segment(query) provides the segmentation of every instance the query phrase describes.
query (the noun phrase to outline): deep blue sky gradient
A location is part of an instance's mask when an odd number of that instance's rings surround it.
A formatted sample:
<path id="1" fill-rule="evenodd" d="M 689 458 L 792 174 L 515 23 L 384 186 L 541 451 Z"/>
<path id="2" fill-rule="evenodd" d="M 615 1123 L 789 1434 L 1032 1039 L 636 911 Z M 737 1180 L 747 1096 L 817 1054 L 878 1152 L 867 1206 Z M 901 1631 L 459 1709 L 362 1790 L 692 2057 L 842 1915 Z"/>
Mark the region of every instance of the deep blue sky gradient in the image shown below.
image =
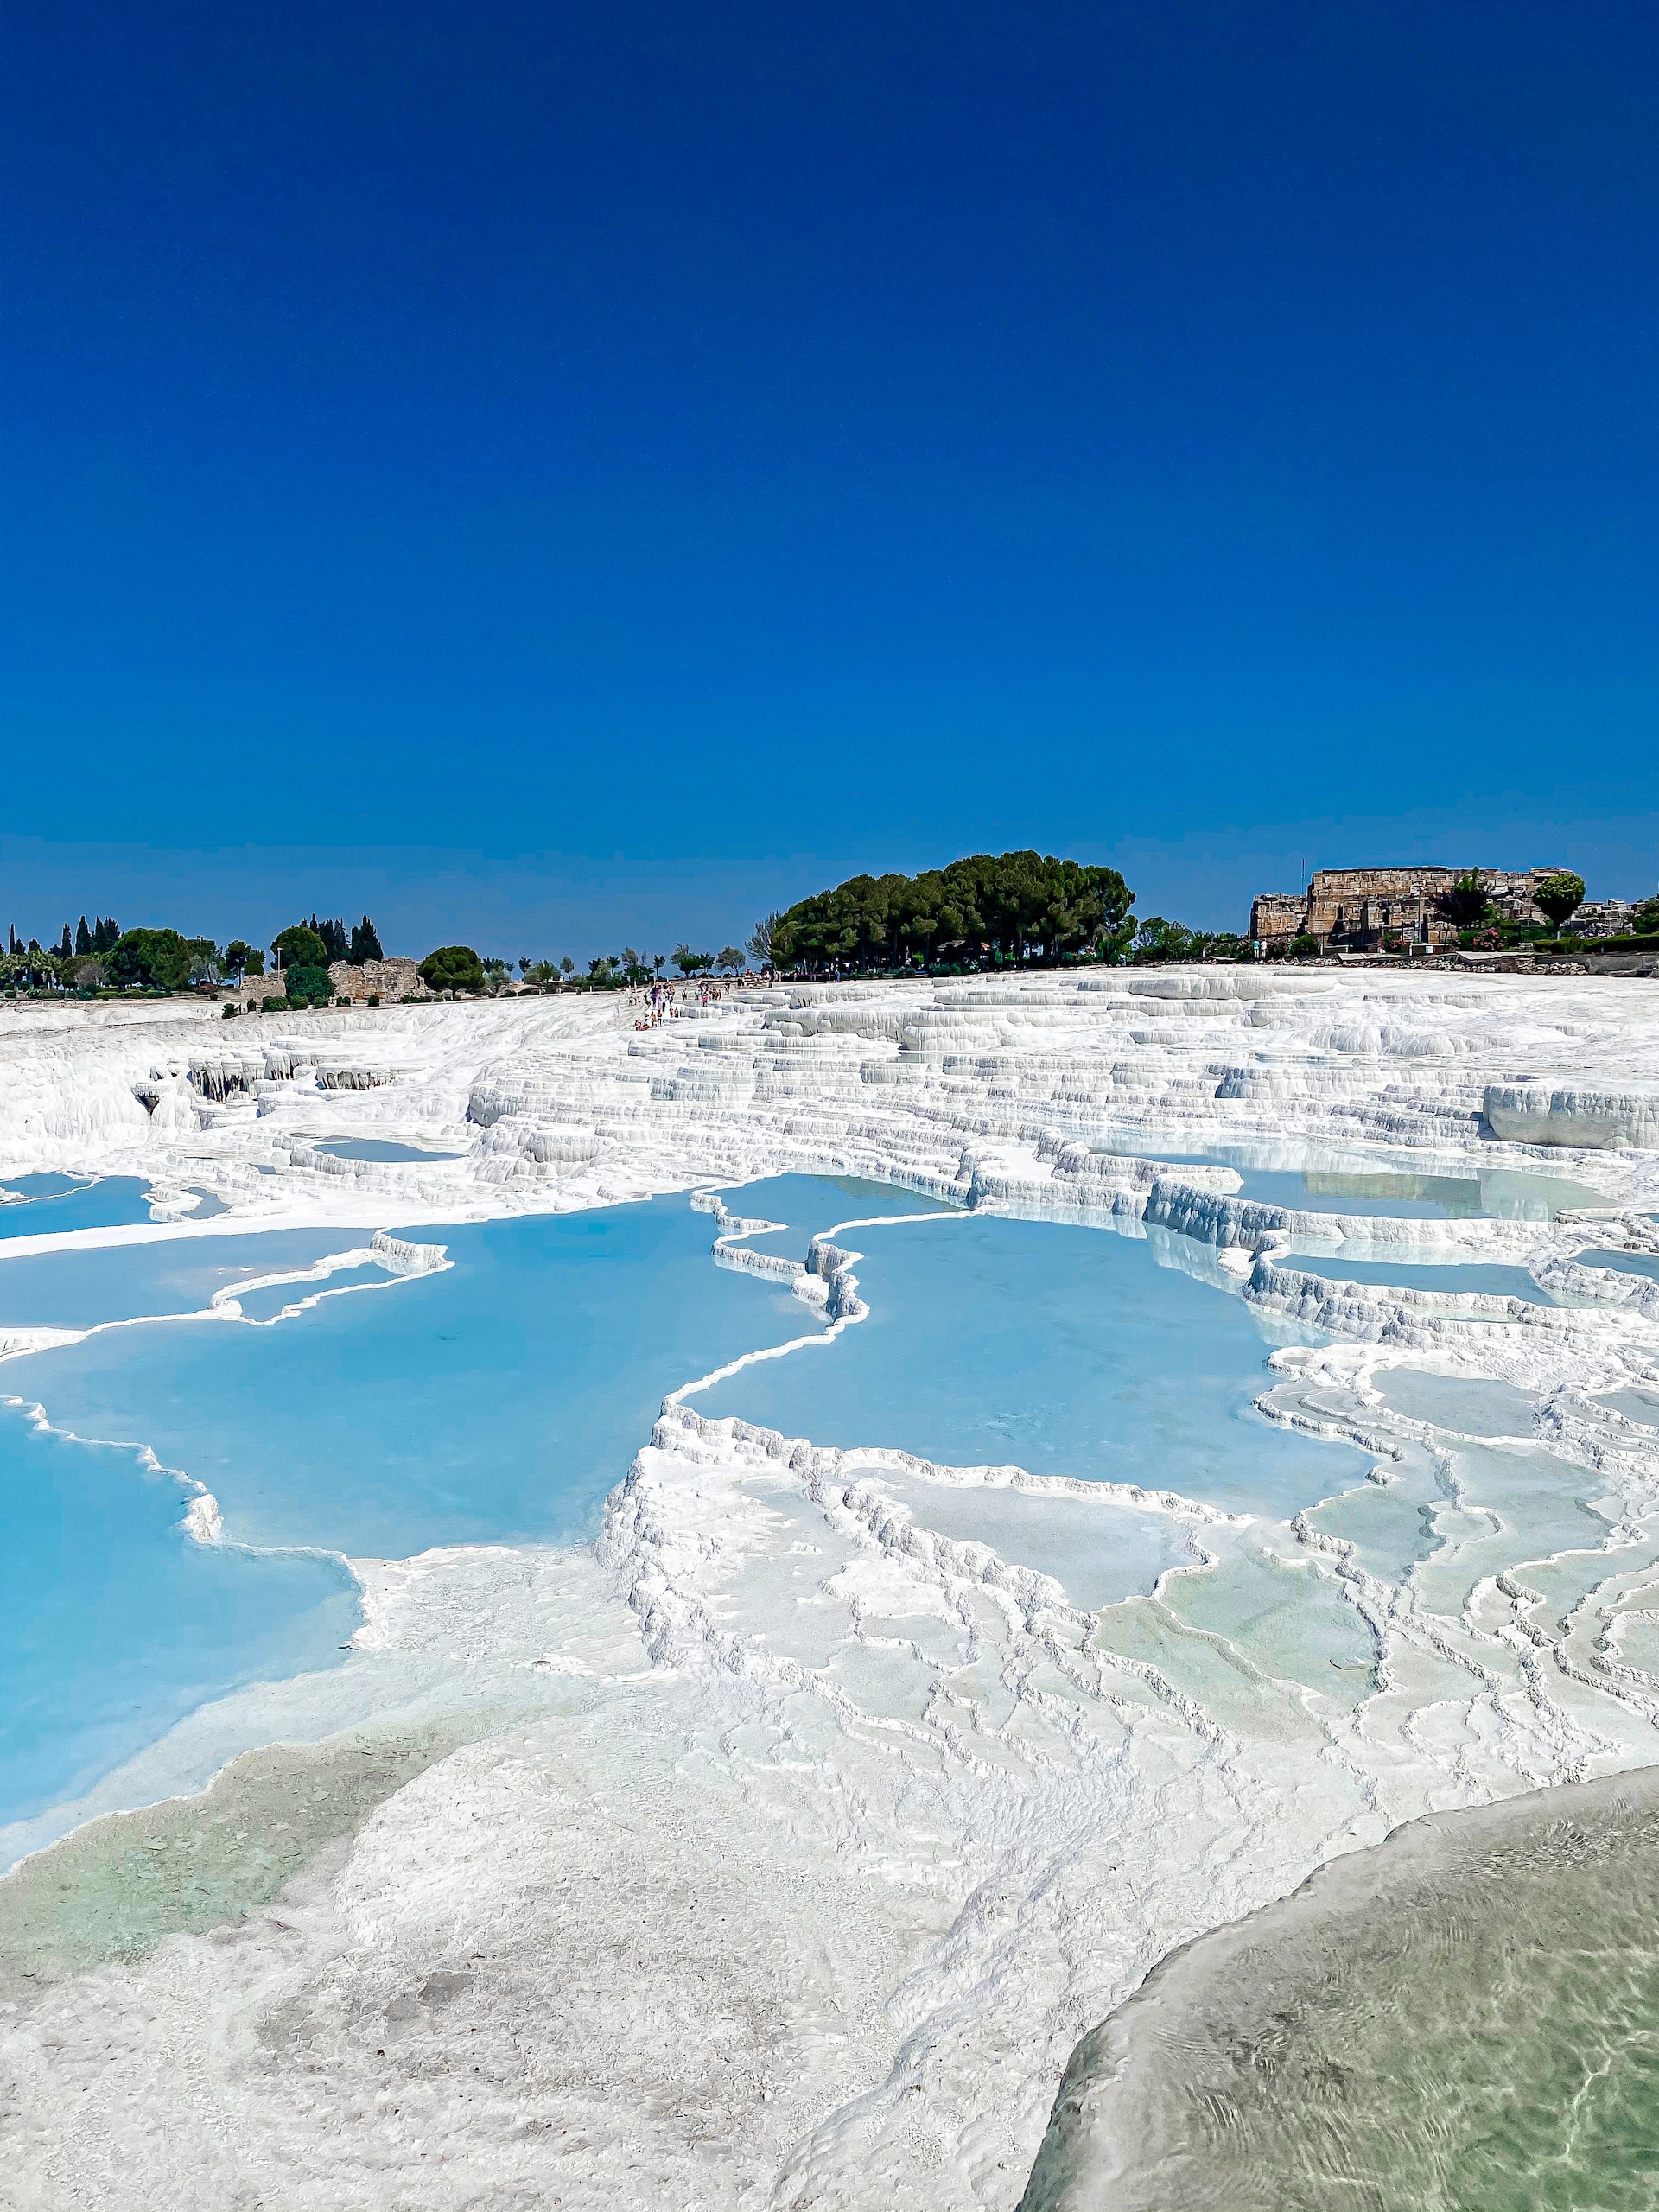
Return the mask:
<path id="1" fill-rule="evenodd" d="M 1249 892 L 1315 865 L 1412 857 L 1581 865 L 1594 891 L 1649 892 L 1657 873 L 1659 15 L 1638 3 L 976 5 L 329 4 L 65 3 L 12 12 L 4 85 L 3 774 L 0 776 L 0 920 L 43 936 L 83 909 L 254 937 L 310 908 L 372 912 L 400 950 L 457 934 L 509 956 L 744 934 L 755 913 L 861 868 L 912 868 L 1015 843 L 1118 862 L 1150 911 L 1241 925 Z"/>

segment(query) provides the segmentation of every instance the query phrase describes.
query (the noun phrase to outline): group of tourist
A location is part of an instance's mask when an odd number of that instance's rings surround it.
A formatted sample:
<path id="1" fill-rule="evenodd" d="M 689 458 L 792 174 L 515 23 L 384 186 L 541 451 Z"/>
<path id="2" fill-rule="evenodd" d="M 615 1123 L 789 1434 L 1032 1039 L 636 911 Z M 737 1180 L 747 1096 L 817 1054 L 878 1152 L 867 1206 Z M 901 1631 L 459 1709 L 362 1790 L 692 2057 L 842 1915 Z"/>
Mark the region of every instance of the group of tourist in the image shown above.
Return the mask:
<path id="1" fill-rule="evenodd" d="M 677 1018 L 681 1005 L 693 1002 L 706 1007 L 727 1000 L 734 988 L 760 982 L 761 978 L 748 974 L 724 981 L 710 976 L 700 976 L 691 982 L 654 982 L 642 990 L 629 994 L 629 1006 L 641 1009 L 633 1022 L 634 1030 L 643 1032 L 657 1028 L 664 1020 Z"/>

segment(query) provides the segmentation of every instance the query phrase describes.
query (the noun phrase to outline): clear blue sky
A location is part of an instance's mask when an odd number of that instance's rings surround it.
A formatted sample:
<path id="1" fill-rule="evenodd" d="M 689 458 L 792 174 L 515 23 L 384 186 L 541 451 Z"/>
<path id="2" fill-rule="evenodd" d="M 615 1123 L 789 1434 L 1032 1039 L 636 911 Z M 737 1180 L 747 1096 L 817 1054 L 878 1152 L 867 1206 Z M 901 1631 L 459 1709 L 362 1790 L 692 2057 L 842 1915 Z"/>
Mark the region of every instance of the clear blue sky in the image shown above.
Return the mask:
<path id="1" fill-rule="evenodd" d="M 1129 5 L 676 5 L 68 0 L 12 11 L 3 86 L 5 335 L 0 921 L 43 937 L 83 911 L 254 938 L 304 911 L 372 912 L 395 950 L 459 936 L 510 956 L 743 935 L 756 912 L 850 874 L 1026 844 L 1122 865 L 1147 912 L 1242 925 L 1249 893 L 1315 865 L 1413 858 L 1579 864 L 1595 891 L 1649 893 L 1658 874 L 1659 17 L 1649 2 Z"/>

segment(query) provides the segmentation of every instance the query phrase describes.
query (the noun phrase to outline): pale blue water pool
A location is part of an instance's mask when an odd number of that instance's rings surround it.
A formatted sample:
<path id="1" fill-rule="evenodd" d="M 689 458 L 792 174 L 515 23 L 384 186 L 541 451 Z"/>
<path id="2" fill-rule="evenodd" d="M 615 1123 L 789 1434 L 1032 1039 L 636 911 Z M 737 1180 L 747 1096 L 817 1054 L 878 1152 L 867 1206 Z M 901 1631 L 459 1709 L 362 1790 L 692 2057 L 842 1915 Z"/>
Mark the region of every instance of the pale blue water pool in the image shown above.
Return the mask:
<path id="1" fill-rule="evenodd" d="M 1406 1367 L 1389 1369 L 1378 1380 L 1384 1401 L 1392 1409 L 1406 1416 L 1469 1436 L 1528 1438 L 1535 1433 L 1531 1411 L 1538 1400 L 1509 1383 L 1497 1380 L 1446 1376 Z"/>
<path id="2" fill-rule="evenodd" d="M 1615 1211 L 1609 1200 L 1592 1188 L 1565 1177 L 1528 1170 L 1484 1169 L 1466 1175 L 1405 1173 L 1314 1148 L 1243 1143 L 1192 1148 L 1181 1138 L 1171 1138 L 1172 1149 L 1161 1148 L 1155 1135 L 1136 1131 L 1096 1141 L 1095 1150 L 1111 1155 L 1154 1159 L 1173 1166 L 1227 1166 L 1241 1174 L 1240 1198 L 1300 1211 L 1368 1217 L 1553 1220 L 1566 1210 Z M 1303 1163 L 1290 1168 L 1281 1164 L 1287 1151 L 1306 1153 Z"/>
<path id="3" fill-rule="evenodd" d="M 1014 1464 L 1032 1473 L 1111 1480 L 1276 1515 L 1287 1514 L 1363 1478 L 1370 1462 L 1361 1452 L 1275 1427 L 1252 1410 L 1252 1398 L 1268 1386 L 1268 1344 L 1241 1300 L 1157 1260 L 1154 1245 L 1089 1229 L 976 1214 L 861 1231 L 851 1240 L 866 1255 L 855 1271 L 873 1313 L 832 1347 L 750 1368 L 690 1401 L 705 1415 L 732 1414 L 825 1445 L 895 1446 L 951 1466 Z"/>
<path id="4" fill-rule="evenodd" d="M 326 1277 L 272 1285 L 238 1295 L 237 1302 L 244 1319 L 264 1324 L 276 1320 L 287 1309 L 321 1294 L 333 1294 L 363 1288 L 389 1289 L 400 1279 L 372 1262 L 355 1268 L 334 1269 Z"/>
<path id="5" fill-rule="evenodd" d="M 327 1255 L 367 1242 L 368 1231 L 335 1228 L 281 1230 L 231 1237 L 181 1238 L 0 1259 L 0 1326 L 87 1327 L 145 1316 L 188 1313 L 207 1307 L 214 1293 L 243 1281 L 288 1268 L 308 1268 Z M 0 1367 L 0 1389 L 4 1389 L 7 1370 Z"/>
<path id="6" fill-rule="evenodd" d="M 1458 1264 L 1414 1261 L 1393 1256 L 1377 1258 L 1291 1252 L 1276 1255 L 1278 1265 L 1325 1278 L 1361 1284 L 1456 1294 L 1478 1293 L 1519 1299 L 1529 1304 L 1546 1306 L 1561 1303 L 1538 1285 L 1524 1268 L 1500 1263 L 1472 1262 Z"/>
<path id="7" fill-rule="evenodd" d="M 400 1231 L 447 1247 L 450 1268 L 388 1285 L 378 1268 L 334 1275 L 319 1305 L 269 1327 L 165 1318 L 3 1363 L 0 1393 L 44 1404 L 56 1426 L 112 1446 L 143 1446 L 214 1494 L 237 1547 L 205 1550 L 182 1535 L 183 1491 L 140 1472 L 131 1450 L 90 1450 L 0 1414 L 11 1735 L 0 1748 L 0 1803 L 14 1816 L 62 1800 L 160 1734 L 183 1712 L 247 1679 L 330 1663 L 356 1622 L 340 1564 L 294 1550 L 400 1558 L 435 1545 L 583 1539 L 650 1431 L 663 1395 L 751 1350 L 820 1332 L 823 1315 L 777 1284 L 711 1263 L 715 1218 L 680 1198 L 578 1214 Z M 831 1444 L 897 1444 L 938 1461 L 1116 1479 L 1280 1516 L 1362 1479 L 1366 1456 L 1268 1424 L 1249 1405 L 1266 1383 L 1268 1342 L 1238 1299 L 1159 1259 L 1159 1244 L 1074 1227 L 963 1215 L 893 1186 L 794 1175 L 728 1192 L 731 1211 L 787 1224 L 759 1245 L 798 1258 L 811 1230 L 877 1216 L 853 1237 L 872 1317 L 830 1345 L 761 1365 L 695 1401 Z M 199 1307 L 213 1290 L 367 1242 L 363 1230 L 199 1238 L 0 1263 L 0 1304 L 21 1320 L 72 1322 Z M 1179 1526 L 1108 1505 L 1045 1516 L 1040 1501 L 957 1492 L 927 1501 L 949 1534 L 975 1534 L 1071 1574 L 1078 1602 L 1099 1604 L 1142 1586 L 1185 1549 Z M 322 1286 L 301 1283 L 249 1294 L 246 1311 L 264 1320 Z"/>
<path id="8" fill-rule="evenodd" d="M 54 1426 L 113 1446 L 140 1446 L 213 1491 L 238 1545 L 313 1548 L 358 1556 L 404 1556 L 440 1543 L 569 1540 L 593 1529 L 604 1494 L 625 1475 L 668 1389 L 751 1348 L 816 1331 L 822 1317 L 781 1287 L 712 1266 L 713 1220 L 678 1198 L 594 1212 L 432 1230 L 456 1264 L 364 1294 L 334 1296 L 271 1328 L 166 1319 L 0 1364 L 0 1395 L 45 1404 Z M 181 1527 L 188 1494 L 175 1482 L 144 1476 L 132 1449 L 97 1450 L 34 1428 L 16 1408 L 0 1408 L 0 1541 L 7 1572 L 3 1664 L 12 1732 L 0 1748 L 0 1821 L 61 1801 L 162 1733 L 182 1713 L 242 1681 L 331 1662 L 358 1622 L 348 1577 L 338 1560 L 193 1544 Z M 366 1241 L 365 1231 L 332 1230 L 196 1240 L 0 1263 L 22 1311 L 86 1317 L 112 1306 L 193 1306 L 240 1271 L 263 1274 Z M 263 1319 L 321 1286 L 305 1283 L 250 1294 L 249 1308 Z M 857 1210 L 838 1187 L 822 1192 L 824 1221 Z M 328 1278 L 328 1287 L 387 1279 L 373 1268 Z"/>
<path id="9" fill-rule="evenodd" d="M 255 1554 L 196 1544 L 181 1528 L 188 1496 L 177 1482 L 147 1471 L 132 1449 L 92 1447 L 35 1431 L 17 1409 L 0 1409 L 0 1499 L 3 1500 L 4 1537 L 0 1556 L 0 1826 L 77 1796 L 203 1701 L 238 1684 L 333 1664 L 359 1619 L 355 1586 L 340 1561 L 290 1554 Z"/>
<path id="10" fill-rule="evenodd" d="M 1628 1418 L 1648 1426 L 1659 1427 L 1659 1390 L 1646 1391 L 1634 1389 L 1605 1394 L 1599 1402 L 1623 1414 Z"/>
<path id="11" fill-rule="evenodd" d="M 446 1246 L 453 1266 L 372 1295 L 333 1297 L 273 1329 L 239 1328 L 216 1321 L 162 1321 L 6 1363 L 0 1386 L 44 1402 L 54 1422 L 100 1440 L 141 1442 L 212 1491 L 236 1537 L 261 1545 L 315 1544 L 354 1555 L 400 1557 L 440 1543 L 565 1540 L 594 1526 L 601 1498 L 626 1473 L 668 1389 L 759 1344 L 780 1342 L 822 1325 L 815 1310 L 765 1282 L 711 1266 L 712 1222 L 677 1198 L 582 1213 L 406 1231 Z"/>
<path id="12" fill-rule="evenodd" d="M 807 1236 L 844 1220 L 912 1215 L 961 1213 L 962 1209 L 895 1185 L 870 1182 L 859 1178 L 790 1174 L 766 1178 L 718 1192 L 729 1213 L 746 1219 L 763 1219 L 781 1224 L 792 1233 L 787 1236 L 767 1234 L 753 1239 L 756 1249 L 802 1258 Z"/>
<path id="13" fill-rule="evenodd" d="M 462 1150 L 423 1147 L 392 1140 L 364 1138 L 325 1140 L 316 1144 L 315 1150 L 336 1158 L 368 1162 L 397 1163 L 456 1160 L 466 1156 Z"/>
<path id="14" fill-rule="evenodd" d="M 23 1203 L 0 1204 L 0 1239 L 66 1233 L 86 1229 L 139 1224 L 149 1221 L 149 1185 L 142 1178 L 112 1177 L 92 1182 L 77 1181 L 54 1173 L 11 1178 L 3 1181 L 3 1189 L 19 1194 Z"/>
<path id="15" fill-rule="evenodd" d="M 1583 1251 L 1576 1255 L 1579 1264 L 1659 1281 L 1659 1255 L 1618 1250 Z"/>

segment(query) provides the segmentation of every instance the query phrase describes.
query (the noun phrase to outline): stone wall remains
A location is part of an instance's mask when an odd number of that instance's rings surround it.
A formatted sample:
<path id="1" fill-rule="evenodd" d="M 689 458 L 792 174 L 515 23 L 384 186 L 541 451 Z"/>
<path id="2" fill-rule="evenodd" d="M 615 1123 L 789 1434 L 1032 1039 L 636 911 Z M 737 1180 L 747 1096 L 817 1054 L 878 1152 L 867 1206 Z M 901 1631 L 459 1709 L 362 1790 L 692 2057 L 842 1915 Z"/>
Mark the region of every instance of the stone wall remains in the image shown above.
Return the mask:
<path id="1" fill-rule="evenodd" d="M 410 957 L 395 957 L 354 965 L 340 960 L 331 964 L 328 970 L 330 984 L 336 997 L 346 997 L 354 1004 L 365 1004 L 372 995 L 385 1005 L 428 995 L 419 977 L 417 963 Z"/>
<path id="2" fill-rule="evenodd" d="M 1427 866 L 1315 871 L 1305 893 L 1258 893 L 1252 905 L 1250 936 L 1269 944 L 1306 931 L 1326 949 L 1373 950 L 1388 942 L 1428 946 L 1455 945 L 1459 925 L 1442 911 L 1442 900 L 1459 879 L 1473 873 L 1503 918 L 1537 925 L 1547 922 L 1532 895 L 1537 880 L 1557 870 L 1544 867 L 1521 871 Z"/>

